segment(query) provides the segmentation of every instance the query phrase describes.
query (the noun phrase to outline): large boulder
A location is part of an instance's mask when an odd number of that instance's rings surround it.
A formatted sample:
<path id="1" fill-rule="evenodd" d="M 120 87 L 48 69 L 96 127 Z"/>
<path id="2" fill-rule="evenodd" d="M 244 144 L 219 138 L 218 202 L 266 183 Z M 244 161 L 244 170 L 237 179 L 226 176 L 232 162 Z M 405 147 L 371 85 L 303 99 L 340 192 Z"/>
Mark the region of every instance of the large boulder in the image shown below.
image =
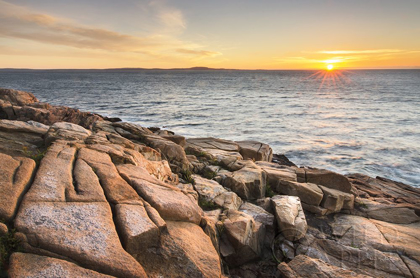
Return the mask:
<path id="1" fill-rule="evenodd" d="M 241 206 L 242 202 L 241 198 L 235 193 L 227 190 L 225 188 L 215 181 L 206 179 L 201 177 L 197 175 L 193 175 L 194 183 L 194 189 L 199 193 L 200 198 L 206 202 L 210 202 L 218 206 L 222 207 L 226 209 L 232 209 L 237 210 Z"/>
<path id="2" fill-rule="evenodd" d="M 353 189 L 349 181 L 346 177 L 342 175 L 328 170 L 312 168 L 307 168 L 309 169 L 304 169 L 305 173 L 305 181 L 309 183 L 313 183 L 315 184 L 322 185 L 329 188 L 338 190 L 347 193 L 352 193 Z"/>
<path id="3" fill-rule="evenodd" d="M 37 277 L 53 278 L 54 277 L 62 277 L 105 278 L 110 278 L 115 276 L 110 276 L 99 273 L 98 272 L 81 267 L 76 264 L 67 261 L 49 257 L 22 253 L 13 253 L 10 259 L 9 273 L 9 277 L 14 278 Z"/>
<path id="4" fill-rule="evenodd" d="M 266 161 L 271 162 L 273 156 L 273 152 L 270 146 L 266 144 L 260 142 L 254 141 L 237 141 L 236 143 L 238 144 L 240 149 L 239 151 L 240 153 L 243 157 L 243 159 L 250 159 L 256 161 Z"/>
<path id="5" fill-rule="evenodd" d="M 292 181 L 279 180 L 277 184 L 273 189 L 274 191 L 285 195 L 294 196 L 298 196 L 302 202 L 311 205 L 316 206 L 320 205 L 324 195 L 322 190 L 316 184 L 310 183 L 300 183 Z"/>
<path id="6" fill-rule="evenodd" d="M 162 233 L 159 248 L 157 249 L 150 248 L 144 250 L 135 256 L 138 261 L 143 265 L 149 277 L 206 277 L 210 278 L 222 276 L 220 264 L 220 259 L 217 252 L 214 248 L 210 239 L 199 226 L 192 223 L 177 221 L 167 221 L 168 232 Z"/>
<path id="7" fill-rule="evenodd" d="M 286 181 L 297 181 L 297 177 L 296 172 L 295 170 L 289 167 L 283 166 L 276 163 L 269 162 L 263 161 L 257 161 L 256 164 L 262 168 L 267 174 L 267 179 L 270 186 L 275 187 L 277 184 L 279 180 Z"/>
<path id="8" fill-rule="evenodd" d="M 0 172 L 0 219 L 8 222 L 13 218 L 17 210 L 19 200 L 23 197 L 23 193 L 29 188 L 31 179 L 36 165 L 32 159 L 19 157 L 12 157 L 8 155 L 0 153 L 0 159 L 1 163 Z"/>
<path id="9" fill-rule="evenodd" d="M 305 236 L 307 228 L 307 224 L 304 212 L 303 211 L 299 197 L 291 196 L 275 195 L 277 196 L 272 197 L 272 204 L 273 204 L 279 230 L 284 236 L 287 240 L 294 241 L 298 240 Z"/>
<path id="10" fill-rule="evenodd" d="M 330 188 L 322 186 L 318 186 L 322 189 L 323 193 L 323 197 L 322 201 L 321 206 L 325 208 L 330 212 L 334 213 L 338 212 L 342 209 L 350 209 L 350 210 L 354 208 L 354 195 Z"/>
<path id="11" fill-rule="evenodd" d="M 256 259 L 260 258 L 264 239 L 265 229 L 264 225 L 254 220 L 252 216 L 245 213 L 233 210 L 229 210 L 228 214 L 228 218 L 224 220 L 224 230 L 221 239 L 221 243 L 220 250 L 221 254 L 229 265 L 230 267 L 235 267 Z"/>
<path id="12" fill-rule="evenodd" d="M 266 186 L 266 173 L 258 166 L 252 161 L 248 160 L 243 163 L 245 166 L 241 169 L 232 173 L 227 173 L 225 177 L 222 181 L 223 186 L 227 187 L 237 194 L 242 198 L 246 200 L 254 200 L 262 198 L 265 196 Z"/>

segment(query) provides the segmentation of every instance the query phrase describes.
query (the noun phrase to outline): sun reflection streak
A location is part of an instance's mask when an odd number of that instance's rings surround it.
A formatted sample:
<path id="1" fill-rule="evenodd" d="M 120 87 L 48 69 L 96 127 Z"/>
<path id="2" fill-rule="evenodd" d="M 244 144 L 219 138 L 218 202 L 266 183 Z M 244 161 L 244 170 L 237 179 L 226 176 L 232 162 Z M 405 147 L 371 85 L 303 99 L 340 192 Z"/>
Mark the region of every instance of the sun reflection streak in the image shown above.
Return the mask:
<path id="1" fill-rule="evenodd" d="M 326 69 L 328 70 L 320 70 L 316 72 L 305 78 L 303 79 L 306 80 L 312 80 L 319 81 L 320 83 L 318 90 L 321 90 L 324 86 L 328 86 L 328 87 L 332 86 L 335 89 L 340 86 L 351 83 L 352 82 L 350 78 L 349 78 L 344 74 L 348 71 L 332 69 L 330 70 Z"/>

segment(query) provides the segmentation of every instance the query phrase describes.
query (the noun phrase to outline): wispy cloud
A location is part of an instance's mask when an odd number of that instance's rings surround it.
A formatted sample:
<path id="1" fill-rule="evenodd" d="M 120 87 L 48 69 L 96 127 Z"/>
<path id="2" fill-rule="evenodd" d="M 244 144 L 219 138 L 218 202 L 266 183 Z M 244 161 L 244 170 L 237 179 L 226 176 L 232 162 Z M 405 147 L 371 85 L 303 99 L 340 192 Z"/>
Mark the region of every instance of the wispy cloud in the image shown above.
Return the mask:
<path id="1" fill-rule="evenodd" d="M 315 53 L 326 54 L 342 55 L 351 54 L 374 54 L 393 53 L 399 53 L 406 52 L 405 50 L 395 49 L 374 49 L 370 50 L 343 50 L 323 51 L 318 51 Z"/>
<path id="2" fill-rule="evenodd" d="M 59 45 L 81 49 L 101 50 L 111 52 L 127 52 L 152 56 L 157 56 L 184 53 L 188 57 L 194 55 L 197 57 L 214 57 L 218 52 L 207 50 L 202 50 L 200 45 L 191 42 L 187 42 L 179 39 L 175 36 L 166 32 L 160 33 L 156 32 L 148 34 L 144 36 L 136 36 L 107 29 L 84 25 L 76 23 L 69 19 L 56 17 L 43 13 L 35 12 L 21 6 L 16 5 L 0 0 L 0 38 L 28 40 L 49 45 Z M 160 9 L 157 13 L 159 18 L 165 26 L 171 26 L 178 29 L 186 29 L 186 22 L 182 14 L 179 10 L 164 10 Z M 179 51 L 181 48 L 185 52 Z"/>

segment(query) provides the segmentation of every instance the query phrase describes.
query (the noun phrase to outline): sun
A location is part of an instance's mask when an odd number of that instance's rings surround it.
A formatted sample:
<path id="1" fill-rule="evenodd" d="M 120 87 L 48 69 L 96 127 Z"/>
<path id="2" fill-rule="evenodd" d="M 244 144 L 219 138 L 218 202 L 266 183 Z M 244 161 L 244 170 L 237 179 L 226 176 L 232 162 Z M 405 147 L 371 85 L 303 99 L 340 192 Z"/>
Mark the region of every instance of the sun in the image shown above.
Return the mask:
<path id="1" fill-rule="evenodd" d="M 334 69 L 334 66 L 332 64 L 328 64 L 327 66 L 327 70 L 329 70 L 330 71 Z"/>

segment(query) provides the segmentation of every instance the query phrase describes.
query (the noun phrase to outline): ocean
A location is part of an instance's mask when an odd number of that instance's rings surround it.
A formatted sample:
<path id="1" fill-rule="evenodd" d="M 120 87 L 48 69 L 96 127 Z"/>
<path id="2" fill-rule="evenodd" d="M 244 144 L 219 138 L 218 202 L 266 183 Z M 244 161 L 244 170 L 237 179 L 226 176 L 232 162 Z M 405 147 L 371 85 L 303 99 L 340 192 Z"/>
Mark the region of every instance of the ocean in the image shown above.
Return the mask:
<path id="1" fill-rule="evenodd" d="M 215 137 L 233 140 L 255 140 L 268 143 L 276 153 L 283 153 L 297 165 L 330 169 L 344 174 L 357 172 L 373 176 L 380 176 L 420 187 L 420 70 L 365 70 L 343 71 L 249 71 L 207 70 L 64 70 L 55 71 L 45 70 L 34 71 L 1 70 L 0 75 L 0 87 L 17 89 L 32 92 L 39 100 L 57 105 L 63 105 L 122 119 L 148 127 L 161 127 L 187 137 Z"/>

